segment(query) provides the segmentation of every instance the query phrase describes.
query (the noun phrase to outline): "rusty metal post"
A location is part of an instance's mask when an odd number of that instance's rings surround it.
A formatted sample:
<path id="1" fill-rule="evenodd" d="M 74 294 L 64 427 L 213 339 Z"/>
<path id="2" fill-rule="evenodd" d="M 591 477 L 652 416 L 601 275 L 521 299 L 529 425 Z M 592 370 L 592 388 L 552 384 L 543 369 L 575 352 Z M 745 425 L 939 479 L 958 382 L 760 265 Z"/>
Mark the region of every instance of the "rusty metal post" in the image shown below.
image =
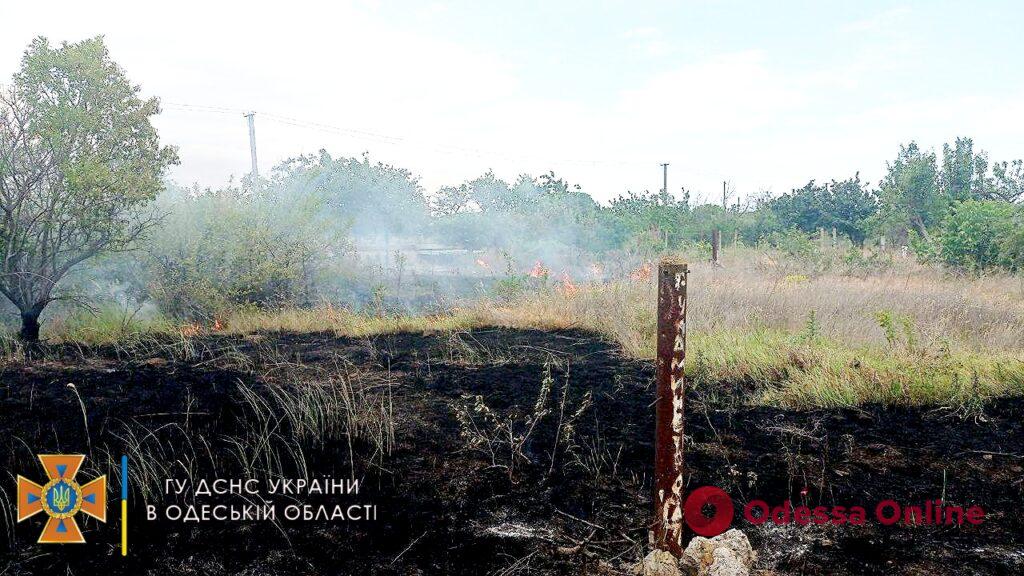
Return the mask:
<path id="1" fill-rule="evenodd" d="M 660 262 L 658 273 L 658 302 L 656 380 L 656 426 L 654 492 L 655 519 L 652 537 L 654 548 L 665 550 L 678 557 L 682 554 L 683 511 L 682 493 L 684 484 L 683 466 L 684 462 L 683 442 L 684 426 L 684 368 L 686 337 L 686 290 L 688 269 L 686 264 L 676 260 L 666 259 Z"/>

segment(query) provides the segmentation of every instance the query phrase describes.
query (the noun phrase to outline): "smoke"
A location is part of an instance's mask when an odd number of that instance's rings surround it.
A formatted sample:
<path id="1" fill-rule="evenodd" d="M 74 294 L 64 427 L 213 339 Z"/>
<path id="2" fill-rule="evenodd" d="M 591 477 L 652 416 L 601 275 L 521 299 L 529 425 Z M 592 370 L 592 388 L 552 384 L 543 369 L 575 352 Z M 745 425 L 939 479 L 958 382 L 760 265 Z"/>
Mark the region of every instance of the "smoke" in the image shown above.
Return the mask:
<path id="1" fill-rule="evenodd" d="M 185 188 L 170 181 L 153 207 L 163 218 L 131 254 L 111 256 L 82 265 L 66 286 L 95 309 L 107 307 L 128 313 L 210 322 L 239 307 L 310 306 L 325 302 L 357 309 L 393 313 L 443 311 L 466 299 L 505 294 L 519 286 L 544 284 L 573 294 L 581 284 L 629 274 L 643 260 L 643 250 L 629 244 L 625 221 L 608 207 L 599 206 L 588 194 L 551 174 L 521 176 L 509 183 L 488 172 L 473 180 L 432 191 L 425 190 L 412 172 L 368 158 L 335 158 L 325 152 L 296 157 L 276 165 L 267 178 L 230 182 L 220 189 Z M 74 306 L 54 306 L 50 316 L 71 314 Z"/>

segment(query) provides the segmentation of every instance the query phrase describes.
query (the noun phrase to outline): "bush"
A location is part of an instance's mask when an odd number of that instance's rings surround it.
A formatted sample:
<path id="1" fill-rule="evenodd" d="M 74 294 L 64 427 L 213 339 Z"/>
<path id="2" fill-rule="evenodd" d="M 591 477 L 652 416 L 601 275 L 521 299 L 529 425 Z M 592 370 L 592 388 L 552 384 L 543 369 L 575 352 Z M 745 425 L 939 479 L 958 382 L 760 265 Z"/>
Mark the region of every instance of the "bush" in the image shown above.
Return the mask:
<path id="1" fill-rule="evenodd" d="M 1013 219 L 1015 207 L 1007 202 L 970 200 L 957 205 L 943 221 L 941 235 L 939 242 L 942 260 L 948 265 L 971 270 L 982 270 L 1001 264 L 1001 243 L 1014 232 Z"/>
<path id="2" fill-rule="evenodd" d="M 250 192 L 230 188 L 214 192 L 196 193 L 169 199 L 169 213 L 163 225 L 145 246 L 147 255 L 144 272 L 148 292 L 163 312 L 176 318 L 211 319 L 238 305 L 265 307 L 310 303 L 315 299 L 317 277 L 339 237 L 338 226 L 323 222 L 321 207 L 314 197 L 282 198 L 270 191 Z"/>

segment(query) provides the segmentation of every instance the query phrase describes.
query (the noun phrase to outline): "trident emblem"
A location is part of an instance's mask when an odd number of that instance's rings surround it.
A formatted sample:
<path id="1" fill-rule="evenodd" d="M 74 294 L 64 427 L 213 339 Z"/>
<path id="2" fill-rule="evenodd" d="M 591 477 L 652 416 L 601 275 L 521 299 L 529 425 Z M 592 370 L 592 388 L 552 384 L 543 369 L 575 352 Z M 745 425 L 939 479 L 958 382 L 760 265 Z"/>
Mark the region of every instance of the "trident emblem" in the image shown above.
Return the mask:
<path id="1" fill-rule="evenodd" d="M 75 477 L 84 459 L 85 455 L 38 455 L 48 478 L 46 485 L 37 484 L 19 475 L 17 479 L 18 492 L 17 509 L 17 521 L 20 522 L 40 512 L 45 512 L 48 518 L 39 539 L 38 543 L 85 543 L 84 538 L 73 516 L 80 511 L 102 522 L 106 522 L 106 476 L 101 476 L 83 485 L 77 484 Z"/>

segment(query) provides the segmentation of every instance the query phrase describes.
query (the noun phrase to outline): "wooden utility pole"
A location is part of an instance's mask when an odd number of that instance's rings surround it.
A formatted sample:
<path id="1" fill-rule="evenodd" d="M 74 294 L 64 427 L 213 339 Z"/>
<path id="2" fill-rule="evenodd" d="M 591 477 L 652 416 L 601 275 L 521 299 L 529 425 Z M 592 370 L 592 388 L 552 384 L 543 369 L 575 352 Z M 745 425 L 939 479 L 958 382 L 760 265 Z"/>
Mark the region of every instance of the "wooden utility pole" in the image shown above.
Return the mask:
<path id="1" fill-rule="evenodd" d="M 662 200 L 662 204 L 667 206 L 669 202 L 669 194 L 667 184 L 667 169 L 669 165 L 668 163 L 662 163 L 661 166 L 663 169 L 663 177 Z"/>
<path id="2" fill-rule="evenodd" d="M 258 178 L 258 172 L 256 146 L 255 135 L 254 118 L 255 112 L 250 112 L 244 115 L 248 121 L 249 139 L 250 143 L 251 161 L 251 174 L 254 185 Z"/>
<path id="3" fill-rule="evenodd" d="M 727 181 L 723 181 L 722 194 L 722 205 L 723 211 L 728 211 L 727 204 Z"/>
<path id="4" fill-rule="evenodd" d="M 684 401 L 685 393 L 684 370 L 686 339 L 687 277 L 688 271 L 687 264 L 674 259 L 664 259 L 659 263 L 658 278 L 656 383 L 656 409 L 654 499 L 655 515 L 652 538 L 655 548 L 668 551 L 676 557 L 682 556 L 684 465 Z"/>
<path id="5" fill-rule="evenodd" d="M 712 231 L 712 263 L 718 267 L 720 264 L 721 240 L 721 229 L 716 229 Z"/>

